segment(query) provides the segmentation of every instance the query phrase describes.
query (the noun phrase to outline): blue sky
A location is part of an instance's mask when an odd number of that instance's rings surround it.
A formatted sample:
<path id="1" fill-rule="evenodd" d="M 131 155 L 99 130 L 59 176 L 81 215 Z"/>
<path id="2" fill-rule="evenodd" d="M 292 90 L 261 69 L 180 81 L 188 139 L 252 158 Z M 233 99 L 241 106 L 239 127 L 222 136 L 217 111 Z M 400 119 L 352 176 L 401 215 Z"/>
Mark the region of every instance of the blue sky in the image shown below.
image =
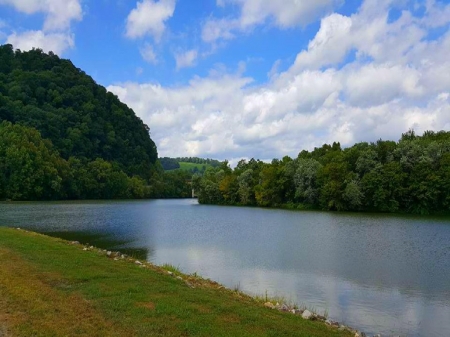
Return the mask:
<path id="1" fill-rule="evenodd" d="M 268 160 L 286 155 L 295 156 L 303 149 L 309 149 L 327 142 L 339 141 L 345 146 L 361 141 L 374 141 L 380 138 L 396 140 L 411 127 L 418 131 L 450 129 L 450 32 L 450 3 L 446 0 L 364 0 L 360 1 L 326 0 L 309 1 L 295 0 L 276 1 L 264 0 L 208 0 L 198 1 L 176 0 L 0 0 L 0 43 L 11 43 L 22 51 L 37 47 L 69 59 L 131 107 L 151 127 L 151 133 L 161 156 L 199 156 L 233 160 L 255 157 Z"/>

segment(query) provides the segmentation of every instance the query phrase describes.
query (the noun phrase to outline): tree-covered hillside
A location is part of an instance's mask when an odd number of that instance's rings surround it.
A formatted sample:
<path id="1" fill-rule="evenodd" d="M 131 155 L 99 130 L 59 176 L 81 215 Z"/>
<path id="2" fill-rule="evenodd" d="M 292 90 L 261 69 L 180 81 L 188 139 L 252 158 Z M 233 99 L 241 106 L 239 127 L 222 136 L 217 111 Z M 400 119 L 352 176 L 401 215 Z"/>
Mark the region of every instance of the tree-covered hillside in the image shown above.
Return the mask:
<path id="1" fill-rule="evenodd" d="M 11 45 L 0 46 L 0 200 L 40 200 L 87 199 L 191 197 L 190 175 L 186 172 L 166 174 L 157 160 L 156 147 L 149 134 L 149 128 L 124 104 L 68 60 L 61 59 L 52 53 L 46 54 L 37 49 L 28 52 L 14 51 Z"/>
<path id="2" fill-rule="evenodd" d="M 193 183 L 201 203 L 251 205 L 267 207 L 313 208 L 326 210 L 351 211 L 403 212 L 425 214 L 450 211 L 450 132 L 437 132 L 427 131 L 422 136 L 418 136 L 412 131 L 403 134 L 399 142 L 380 140 L 374 143 L 359 143 L 343 150 L 339 143 L 327 144 L 310 152 L 302 151 L 295 160 L 285 156 L 282 160 L 274 160 L 269 164 L 257 160 L 241 161 L 233 171 L 226 163 L 217 168 L 207 170 L 203 177 L 195 176 Z"/>
<path id="3" fill-rule="evenodd" d="M 129 175 L 138 175 L 145 179 L 150 179 L 152 169 L 157 159 L 157 149 L 149 134 L 149 129 L 134 113 L 114 95 L 98 84 L 81 70 L 77 68 L 68 60 L 61 59 L 52 53 L 46 54 L 37 49 L 28 52 L 14 51 L 12 45 L 2 45 L 0 49 L 0 121 L 7 121 L 38 129 L 43 139 L 49 139 L 62 158 L 76 157 L 83 161 L 92 161 L 100 158 L 117 164 L 119 168 Z"/>
<path id="4" fill-rule="evenodd" d="M 174 158 L 165 157 L 161 158 L 158 158 L 164 170 L 168 171 L 180 169 L 189 172 L 193 174 L 198 173 L 203 174 L 207 168 L 212 167 L 217 167 L 221 164 L 218 160 L 210 159 L 206 159 L 195 157 L 182 157 Z"/>

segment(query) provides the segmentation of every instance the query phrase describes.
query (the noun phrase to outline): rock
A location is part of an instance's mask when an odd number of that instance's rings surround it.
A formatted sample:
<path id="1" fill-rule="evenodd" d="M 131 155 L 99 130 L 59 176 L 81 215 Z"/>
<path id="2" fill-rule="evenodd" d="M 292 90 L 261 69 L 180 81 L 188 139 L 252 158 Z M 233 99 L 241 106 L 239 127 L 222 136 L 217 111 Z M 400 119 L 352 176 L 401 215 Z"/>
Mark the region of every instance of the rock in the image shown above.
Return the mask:
<path id="1" fill-rule="evenodd" d="M 325 319 L 325 324 L 330 325 L 332 325 L 332 322 L 331 321 L 327 319 L 326 321 Z"/>
<path id="2" fill-rule="evenodd" d="M 82 251 L 87 251 L 89 249 L 86 247 L 82 249 L 84 250 Z"/>
<path id="3" fill-rule="evenodd" d="M 294 309 L 293 309 L 289 311 L 293 314 L 296 314 L 296 310 Z"/>
<path id="4" fill-rule="evenodd" d="M 340 331 L 344 331 L 346 328 L 346 326 L 344 325 L 340 325 L 338 329 Z"/>
<path id="5" fill-rule="evenodd" d="M 360 335 L 357 331 L 354 336 L 355 337 L 360 337 Z"/>
<path id="6" fill-rule="evenodd" d="M 88 248 L 93 249 L 94 249 L 94 246 L 91 246 Z"/>
<path id="7" fill-rule="evenodd" d="M 323 321 L 327 320 L 326 319 L 326 317 L 320 315 L 316 315 L 317 319 Z"/>
<path id="8" fill-rule="evenodd" d="M 116 257 L 115 256 L 114 261 L 118 261 L 120 259 Z"/>
<path id="9" fill-rule="evenodd" d="M 81 244 L 77 241 L 72 241 L 71 244 L 76 245 Z"/>
<path id="10" fill-rule="evenodd" d="M 135 264 L 140 265 L 142 265 L 142 262 L 141 262 L 137 260 L 136 259 Z"/>
<path id="11" fill-rule="evenodd" d="M 303 315 L 301 314 L 305 311 L 300 309 L 295 309 L 295 314 L 299 315 Z"/>
<path id="12" fill-rule="evenodd" d="M 281 311 L 288 311 L 289 309 L 289 308 L 286 304 L 282 304 L 280 308 Z"/>
<path id="13" fill-rule="evenodd" d="M 170 275 L 173 275 L 173 272 L 169 271 L 166 272 Z"/>
<path id="14" fill-rule="evenodd" d="M 182 277 L 180 276 L 175 277 L 179 280 L 182 280 Z"/>
<path id="15" fill-rule="evenodd" d="M 121 257 L 123 259 L 127 258 L 126 257 L 126 255 L 122 254 Z"/>
<path id="16" fill-rule="evenodd" d="M 109 257 L 113 254 L 112 253 L 111 251 L 107 251 L 106 255 Z"/>
<path id="17" fill-rule="evenodd" d="M 313 315 L 309 310 L 305 310 L 302 314 L 302 318 L 306 319 L 310 319 Z"/>
<path id="18" fill-rule="evenodd" d="M 267 302 L 263 305 L 268 308 L 273 309 L 275 308 L 275 305 L 274 304 L 270 302 Z"/>

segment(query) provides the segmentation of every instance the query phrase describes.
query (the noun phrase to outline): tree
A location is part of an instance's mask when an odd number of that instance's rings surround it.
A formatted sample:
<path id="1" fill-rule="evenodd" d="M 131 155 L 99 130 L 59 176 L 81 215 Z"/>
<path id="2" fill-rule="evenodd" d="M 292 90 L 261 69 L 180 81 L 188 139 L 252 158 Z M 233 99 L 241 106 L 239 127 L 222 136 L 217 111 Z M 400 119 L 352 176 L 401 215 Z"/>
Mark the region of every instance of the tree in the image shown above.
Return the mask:
<path id="1" fill-rule="evenodd" d="M 21 200 L 39 200 L 44 199 L 49 200 L 56 199 L 63 195 L 62 182 L 67 164 L 64 160 L 59 157 L 57 152 L 53 148 L 51 142 L 43 140 L 40 134 L 36 130 L 19 125 L 14 125 L 5 121 L 0 124 L 0 168 L 1 172 L 0 185 L 0 198 L 4 199 Z"/>

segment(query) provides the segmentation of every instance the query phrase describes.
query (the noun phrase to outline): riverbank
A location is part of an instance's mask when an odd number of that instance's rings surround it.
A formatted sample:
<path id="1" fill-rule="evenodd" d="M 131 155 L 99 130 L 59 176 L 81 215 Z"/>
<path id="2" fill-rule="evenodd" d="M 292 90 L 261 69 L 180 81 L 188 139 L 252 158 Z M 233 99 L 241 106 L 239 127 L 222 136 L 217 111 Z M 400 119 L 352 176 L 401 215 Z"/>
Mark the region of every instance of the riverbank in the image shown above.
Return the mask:
<path id="1" fill-rule="evenodd" d="M 90 336 L 307 336 L 353 336 L 349 331 L 342 331 L 318 321 L 306 320 L 300 316 L 265 307 L 264 303 L 238 292 L 227 289 L 214 282 L 191 275 L 184 275 L 119 255 L 94 248 L 17 229 L 0 228 L 0 336 L 63 336 L 67 335 Z"/>

